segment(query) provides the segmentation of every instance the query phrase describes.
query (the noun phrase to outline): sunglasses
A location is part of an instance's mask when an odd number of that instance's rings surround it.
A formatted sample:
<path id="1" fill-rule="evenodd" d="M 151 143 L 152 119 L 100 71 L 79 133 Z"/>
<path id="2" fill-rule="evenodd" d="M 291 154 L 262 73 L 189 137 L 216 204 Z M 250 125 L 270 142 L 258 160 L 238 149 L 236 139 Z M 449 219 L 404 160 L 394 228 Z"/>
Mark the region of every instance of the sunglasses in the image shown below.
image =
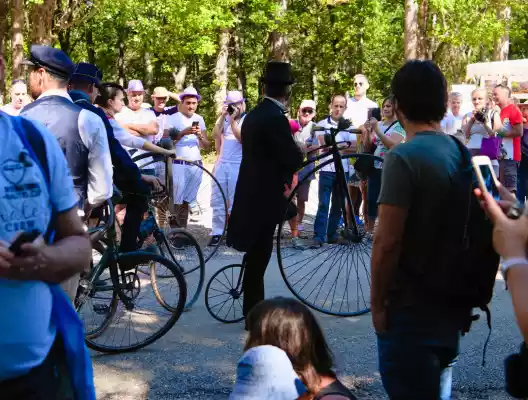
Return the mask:
<path id="1" fill-rule="evenodd" d="M 312 109 L 302 109 L 301 112 L 303 114 L 310 114 L 314 113 L 314 110 Z"/>
<path id="2" fill-rule="evenodd" d="M 167 98 L 165 97 L 156 97 L 154 98 L 161 101 L 162 100 L 167 100 Z"/>
<path id="3" fill-rule="evenodd" d="M 354 86 L 363 86 L 363 82 L 354 82 Z"/>

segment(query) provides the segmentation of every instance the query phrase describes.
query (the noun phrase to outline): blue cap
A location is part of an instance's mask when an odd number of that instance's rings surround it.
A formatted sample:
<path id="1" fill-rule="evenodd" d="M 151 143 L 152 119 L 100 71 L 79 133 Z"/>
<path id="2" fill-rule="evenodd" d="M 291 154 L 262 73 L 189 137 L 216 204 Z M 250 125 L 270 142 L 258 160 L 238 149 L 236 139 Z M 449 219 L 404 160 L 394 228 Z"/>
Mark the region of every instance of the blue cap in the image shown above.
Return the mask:
<path id="1" fill-rule="evenodd" d="M 75 69 L 75 65 L 67 54 L 61 50 L 49 46 L 39 45 L 32 45 L 30 49 L 30 56 L 28 60 L 24 60 L 21 64 L 43 68 L 52 74 L 62 78 L 69 79 Z"/>
<path id="2" fill-rule="evenodd" d="M 251 348 L 245 353 L 239 361 L 237 367 L 236 381 L 231 394 L 228 400 L 295 400 L 308 391 L 295 372 L 290 360 L 284 351 L 276 347 L 269 345 L 264 345 Z"/>
<path id="3" fill-rule="evenodd" d="M 95 85 L 100 85 L 103 76 L 101 71 L 94 65 L 89 63 L 81 62 L 75 65 L 75 69 L 72 76 L 71 76 L 70 80 L 79 80 L 86 81 Z"/>

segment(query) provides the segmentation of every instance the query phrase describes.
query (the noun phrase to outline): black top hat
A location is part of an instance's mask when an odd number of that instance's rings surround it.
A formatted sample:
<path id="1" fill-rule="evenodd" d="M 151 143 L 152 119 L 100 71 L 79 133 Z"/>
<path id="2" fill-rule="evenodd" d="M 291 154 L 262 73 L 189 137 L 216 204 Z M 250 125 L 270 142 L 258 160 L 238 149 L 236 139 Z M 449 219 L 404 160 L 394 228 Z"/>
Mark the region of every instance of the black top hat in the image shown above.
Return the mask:
<path id="1" fill-rule="evenodd" d="M 264 83 L 290 85 L 294 83 L 294 79 L 292 73 L 291 64 L 285 62 L 275 61 L 269 61 L 266 65 L 261 81 Z"/>
<path id="2" fill-rule="evenodd" d="M 102 76 L 102 72 L 94 65 L 89 63 L 81 62 L 76 64 L 74 72 L 71 77 L 71 81 L 75 81 L 79 80 L 83 81 L 88 82 L 97 86 L 101 84 Z"/>

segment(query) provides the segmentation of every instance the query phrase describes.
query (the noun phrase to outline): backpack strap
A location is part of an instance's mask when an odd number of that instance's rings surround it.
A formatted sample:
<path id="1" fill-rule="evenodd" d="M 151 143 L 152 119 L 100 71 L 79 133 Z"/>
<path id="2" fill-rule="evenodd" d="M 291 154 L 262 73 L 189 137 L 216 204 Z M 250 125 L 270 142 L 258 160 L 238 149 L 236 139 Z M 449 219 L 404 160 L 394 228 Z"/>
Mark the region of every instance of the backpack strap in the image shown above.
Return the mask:
<path id="1" fill-rule="evenodd" d="M 50 171 L 47 156 L 45 142 L 40 132 L 31 121 L 21 117 L 11 117 L 14 129 L 32 159 L 37 165 L 41 171 L 44 177 L 50 198 L 50 202 L 52 211 L 49 225 L 44 235 L 44 238 L 47 243 L 52 243 L 54 238 L 55 232 L 54 227 L 57 213 L 54 205 L 51 199 L 50 186 L 51 182 Z"/>

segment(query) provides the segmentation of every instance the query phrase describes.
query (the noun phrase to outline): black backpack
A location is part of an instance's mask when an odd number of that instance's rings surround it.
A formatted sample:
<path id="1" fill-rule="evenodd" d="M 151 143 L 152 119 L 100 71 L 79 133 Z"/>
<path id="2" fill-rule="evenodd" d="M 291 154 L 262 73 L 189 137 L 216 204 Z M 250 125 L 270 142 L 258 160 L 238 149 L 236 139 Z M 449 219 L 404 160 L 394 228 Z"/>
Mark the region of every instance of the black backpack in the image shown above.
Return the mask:
<path id="1" fill-rule="evenodd" d="M 437 244 L 435 255 L 430 261 L 430 267 L 424 279 L 424 288 L 429 296 L 441 296 L 435 299 L 447 305 L 459 308 L 477 308 L 486 309 L 491 300 L 500 258 L 494 249 L 492 241 L 493 225 L 481 207 L 473 191 L 478 187 L 478 181 L 474 173 L 471 162 L 471 155 L 465 146 L 454 137 L 450 136 L 462 155 L 462 166 L 453 177 L 447 204 L 443 212 L 435 223 L 439 226 L 437 238 L 432 238 Z"/>

